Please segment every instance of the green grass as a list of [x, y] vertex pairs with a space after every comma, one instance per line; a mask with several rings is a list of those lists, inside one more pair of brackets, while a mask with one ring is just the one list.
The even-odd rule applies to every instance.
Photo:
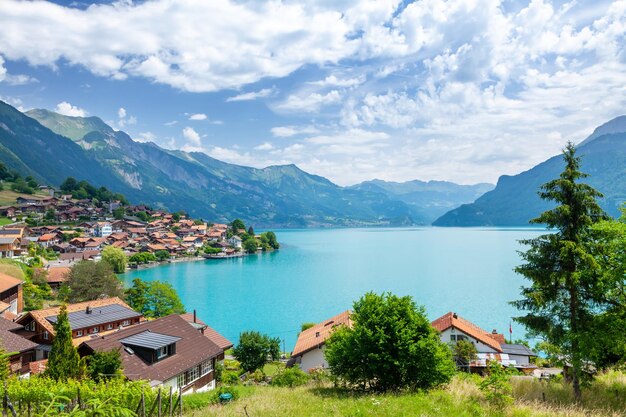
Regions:
[[13, 220], [10, 219], [5, 217], [0, 217], [0, 226], [5, 226], [5, 225], [13, 223]]
[[[504, 410], [493, 409], [487, 402], [477, 386], [475, 378], [457, 376], [447, 387], [426, 393], [384, 394], [361, 393], [334, 388], [329, 385], [319, 386], [312, 383], [306, 386], [294, 388], [283, 388], [268, 386], [237, 386], [240, 398], [227, 405], [210, 405], [201, 397], [191, 400], [197, 407], [186, 407], [185, 417], [238, 417], [247, 415], [254, 417], [292, 416], [297, 417], [339, 416], [362, 417], [391, 417], [402, 416], [433, 417], [607, 417], [626, 416], [626, 396], [622, 395], [626, 389], [626, 374], [614, 374], [602, 377], [586, 391], [582, 408], [573, 406], [570, 398], [564, 393], [569, 390], [560, 383], [547, 383], [536, 380], [513, 380], [515, 403]], [[544, 402], [541, 392], [548, 392]]]
[[268, 363], [264, 366], [263, 371], [266, 376], [271, 377], [275, 376], [281, 369], [284, 369], [284, 365], [279, 362], [271, 362], [269, 363]]
[[50, 195], [46, 193], [38, 190], [37, 190], [31, 195], [19, 193], [12, 191], [11, 188], [12, 183], [6, 182], [2, 184], [4, 190], [0, 190], [0, 206], [11, 205], [16, 203], [17, 198], [21, 196], [24, 197], [34, 197], [32, 196], [40, 197], [44, 197]]

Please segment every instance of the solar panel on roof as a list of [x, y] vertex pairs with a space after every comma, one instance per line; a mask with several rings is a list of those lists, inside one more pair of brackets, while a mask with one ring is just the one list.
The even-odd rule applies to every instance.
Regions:
[[149, 330], [145, 331], [120, 340], [121, 344], [147, 348], [156, 350], [170, 345], [180, 340], [180, 337], [173, 336], [152, 332]]
[[[90, 313], [87, 313], [87, 310], [82, 310], [68, 313], [68, 317], [71, 329], [79, 329], [133, 318], [139, 316], [140, 314], [129, 308], [118, 304], [113, 304], [104, 306], [91, 308], [89, 309]], [[56, 323], [58, 316], [54, 315], [45, 318], [52, 323]]]

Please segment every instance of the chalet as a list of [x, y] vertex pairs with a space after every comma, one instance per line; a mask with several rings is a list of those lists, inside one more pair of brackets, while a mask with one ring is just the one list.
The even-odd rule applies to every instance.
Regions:
[[[136, 312], [120, 299], [116, 297], [108, 298], [67, 305], [68, 317], [72, 333], [73, 343], [77, 346], [85, 340], [94, 335], [101, 335], [110, 333], [120, 328], [138, 324], [143, 318], [142, 314]], [[22, 335], [36, 343], [44, 345], [51, 345], [54, 338], [55, 332], [53, 325], [56, 323], [60, 308], [53, 307], [47, 309], [33, 310], [18, 318], [15, 322], [24, 326], [24, 331]], [[41, 347], [44, 359], [48, 349]]]
[[59, 260], [64, 261], [75, 262], [83, 260], [98, 260], [101, 256], [101, 251], [97, 250], [82, 250], [75, 252], [68, 252], [59, 254]]
[[10, 353], [9, 360], [9, 366], [11, 374], [22, 375], [28, 375], [30, 372], [29, 364], [35, 360], [35, 352], [37, 344], [15, 333], [18, 331], [23, 330], [23, 326], [5, 318], [0, 317], [0, 341], [4, 351]]
[[112, 227], [111, 223], [107, 222], [96, 222], [93, 226], [92, 231], [92, 235], [96, 237], [106, 237], [112, 234]]
[[324, 356], [325, 342], [330, 336], [334, 328], [344, 325], [349, 327], [353, 326], [350, 317], [351, 311], [345, 311], [300, 333], [290, 359], [287, 365], [292, 366], [297, 364], [301, 369], [308, 372], [313, 369], [322, 368], [327, 368], [328, 364]]
[[468, 364], [458, 364], [461, 366], [468, 366], [473, 372], [481, 372], [487, 367], [487, 361], [496, 360], [504, 366], [512, 366], [523, 371], [531, 371], [537, 367], [530, 363], [530, 358], [537, 355], [524, 345], [514, 344], [507, 344], [504, 335], [500, 334], [495, 330], [489, 333], [478, 326], [459, 316], [457, 313], [450, 312], [430, 323], [440, 334], [441, 340], [446, 343], [455, 343], [462, 340], [469, 341], [475, 346], [478, 353], [477, 359], [472, 361]]
[[63, 235], [59, 233], [46, 233], [48, 234], [41, 235], [37, 240], [38, 243], [42, 246], [46, 248], [51, 247], [58, 244], [62, 242], [62, 238], [58, 235]]
[[72, 268], [65, 266], [48, 266], [44, 268], [39, 268], [35, 269], [34, 273], [40, 274], [44, 275], [46, 281], [52, 289], [59, 289], [65, 281], [67, 281], [69, 273]]
[[110, 334], [105, 337], [87, 340], [79, 347], [79, 353], [84, 356], [103, 351], [118, 350], [121, 356], [123, 373], [130, 380], [146, 380], [154, 387], [159, 386], [179, 390], [184, 393], [201, 392], [215, 388], [215, 367], [219, 357], [223, 355], [224, 350], [201, 333], [178, 315], [170, 315]]
[[[189, 323], [189, 324], [214, 343], [219, 346], [222, 351], [225, 351], [233, 347], [234, 344], [216, 331], [207, 325], [207, 324], [197, 317], [195, 309], [193, 313], [184, 313], [179, 316]], [[224, 361], [224, 353], [222, 352], [222, 354], [218, 356], [217, 361]]]
[[183, 238], [183, 243], [192, 245], [195, 248], [199, 248], [203, 246], [203, 241], [202, 237], [198, 236], [188, 236]]
[[23, 281], [3, 273], [0, 273], [0, 302], [9, 305], [8, 311], [14, 314], [20, 314], [23, 310]]
[[0, 257], [12, 257], [21, 255], [24, 250], [28, 248], [22, 245], [22, 240], [25, 236], [23, 228], [8, 228], [0, 230]]
[[18, 207], [14, 206], [4, 206], [0, 207], [0, 215], [4, 217], [12, 218], [15, 217], [18, 212], [22, 213], [21, 212]]
[[144, 227], [131, 227], [133, 228], [129, 228], [125, 229], [128, 234], [129, 234], [131, 238], [135, 238], [148, 235], [147, 234], [147, 229]]
[[228, 243], [233, 247], [237, 249], [241, 249], [242, 247], [242, 240], [239, 236], [235, 235], [228, 239]]
[[55, 205], [59, 201], [53, 197], [41, 197], [31, 196], [27, 197], [21, 196], [16, 199], [17, 204], [36, 205], [40, 205], [51, 204]]

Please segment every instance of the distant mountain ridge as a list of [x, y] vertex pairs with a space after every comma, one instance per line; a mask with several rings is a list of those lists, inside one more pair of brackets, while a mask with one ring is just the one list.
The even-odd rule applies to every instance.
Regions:
[[[542, 212], [554, 206], [550, 203], [542, 200], [538, 196], [539, 187], [560, 174], [564, 166], [561, 154], [557, 155], [529, 170], [513, 176], [501, 175], [494, 190], [486, 193], [471, 204], [465, 204], [446, 213], [434, 222], [434, 226], [521, 226], [528, 225], [530, 220], [536, 217]], [[583, 180], [605, 195], [600, 203], [604, 210], [611, 215], [616, 217], [620, 215], [619, 208], [626, 200], [626, 116], [620, 116], [595, 129], [591, 135], [577, 146], [577, 154], [582, 157], [581, 170], [591, 176]]]
[[0, 161], [26, 175], [32, 175], [41, 181], [56, 186], [69, 175], [125, 194], [134, 203], [142, 202], [175, 211], [184, 210], [194, 216], [216, 221], [227, 221], [238, 217], [258, 227], [373, 226], [394, 226], [430, 223], [434, 217], [418, 205], [406, 203], [383, 189], [368, 189], [364, 187], [341, 187], [322, 177], [306, 173], [294, 165], [273, 166], [259, 169], [221, 162], [203, 153], [163, 149], [153, 143], [134, 142], [124, 131], [116, 131], [97, 117], [71, 117], [40, 109], [31, 110], [24, 114], [0, 101]]
[[375, 179], [352, 186], [353, 189], [364, 190], [383, 193], [389, 197], [403, 202], [422, 213], [431, 222], [446, 212], [462, 204], [472, 202], [485, 193], [492, 190], [495, 186], [487, 183], [482, 183], [471, 185], [462, 185], [445, 181], [426, 181], [415, 180], [404, 182], [391, 182]]

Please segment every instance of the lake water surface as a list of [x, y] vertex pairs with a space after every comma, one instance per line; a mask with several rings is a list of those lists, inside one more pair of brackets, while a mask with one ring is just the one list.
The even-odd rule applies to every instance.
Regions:
[[[352, 302], [368, 291], [382, 292], [389, 291], [399, 295], [412, 295], [417, 304], [425, 306], [429, 318], [434, 319], [449, 311], [454, 311], [487, 330], [496, 329], [507, 336], [510, 319], [519, 313], [507, 302], [519, 298], [519, 288], [525, 281], [512, 270], [521, 261], [516, 251], [522, 248], [517, 240], [536, 236], [546, 231], [532, 228], [426, 228], [291, 230], [277, 231], [277, 237], [282, 246], [279, 251], [236, 259], [178, 263], [128, 273], [121, 276], [128, 284], [135, 276], [145, 280], [161, 280], [171, 283], [178, 292], [188, 311], [196, 309], [200, 318], [235, 343], [241, 330], [257, 330], [283, 339], [289, 352], [293, 348], [301, 323], [321, 321], [352, 307]], [[522, 326], [513, 323], [513, 337], [523, 337], [525, 332]]]

